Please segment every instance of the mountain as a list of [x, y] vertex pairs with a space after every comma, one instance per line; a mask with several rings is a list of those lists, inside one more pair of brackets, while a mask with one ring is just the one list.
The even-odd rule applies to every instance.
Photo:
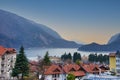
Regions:
[[58, 47], [56, 48], [64, 47], [62, 48], [67, 47], [77, 47], [81, 46], [76, 43], [72, 41], [68, 41], [63, 39], [57, 32], [51, 29], [44, 25], [36, 23], [30, 20], [29, 20], [17, 15], [10, 12], [4, 11], [5, 10], [0, 10], [0, 45], [2, 45], [6, 47], [13, 47], [17, 48], [21, 46], [22, 44], [25, 47], [50, 47], [54, 48]]
[[116, 34], [110, 38], [110, 41], [109, 39], [108, 44], [115, 43], [113, 42], [120, 41], [120, 33], [118, 33]]
[[93, 43], [81, 46], [78, 50], [85, 51], [115, 51], [120, 50], [120, 33], [119, 33], [117, 34], [116, 34], [110, 38], [110, 39], [107, 44], [103, 45], [97, 44], [98, 43]]

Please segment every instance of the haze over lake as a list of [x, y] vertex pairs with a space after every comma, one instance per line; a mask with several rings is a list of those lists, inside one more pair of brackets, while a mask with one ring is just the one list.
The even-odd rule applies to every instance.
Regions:
[[68, 53], [70, 52], [73, 56], [74, 52], [79, 52], [81, 55], [82, 57], [83, 55], [87, 56], [91, 53], [92, 53], [96, 54], [94, 53], [101, 54], [107, 54], [107, 55], [111, 52], [88, 52], [82, 51], [78, 51], [77, 48], [29, 48], [31, 49], [27, 49], [26, 48], [25, 53], [29, 59], [34, 60], [38, 59], [37, 58], [37, 56], [45, 57], [44, 56], [47, 51], [49, 52], [49, 56], [58, 56], [59, 57], [65, 53], [65, 52]]

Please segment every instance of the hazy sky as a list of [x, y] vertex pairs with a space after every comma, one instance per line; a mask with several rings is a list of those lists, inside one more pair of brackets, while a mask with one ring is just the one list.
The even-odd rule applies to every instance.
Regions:
[[120, 32], [120, 0], [0, 0], [0, 9], [6, 10], [17, 14], [24, 17], [32, 20], [41, 24], [47, 25], [49, 27], [56, 31], [64, 38], [68, 40], [74, 40], [87, 43], [95, 42], [103, 44], [107, 42], [111, 36], [115, 34]]

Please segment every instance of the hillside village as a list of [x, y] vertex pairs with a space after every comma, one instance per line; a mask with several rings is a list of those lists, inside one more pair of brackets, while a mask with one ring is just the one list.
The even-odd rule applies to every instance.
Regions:
[[[68, 80], [69, 75], [72, 75], [75, 79], [76, 80], [83, 80], [89, 75], [98, 75], [96, 76], [105, 75], [110, 75], [115, 77], [120, 76], [120, 55], [118, 50], [116, 53], [110, 53], [109, 56], [109, 64], [94, 62], [86, 62], [82, 61], [88, 59], [84, 56], [83, 56], [81, 60], [81, 61], [73, 62], [69, 60], [67, 60], [63, 61], [61, 58], [54, 56], [49, 56], [48, 51], [46, 54], [44, 58], [39, 57], [38, 60], [39, 61], [34, 61], [30, 60], [28, 61], [29, 71], [29, 76], [23, 76], [23, 80], [31, 80], [29, 79], [36, 80]], [[0, 46], [0, 76], [0, 80], [15, 80], [18, 78], [16, 77], [11, 75], [16, 64], [16, 62], [15, 64], [17, 58], [16, 57], [18, 53], [17, 52], [14, 48], [6, 48], [2, 46]], [[20, 77], [19, 79], [21, 80]], [[84, 58], [86, 59], [83, 59]]]

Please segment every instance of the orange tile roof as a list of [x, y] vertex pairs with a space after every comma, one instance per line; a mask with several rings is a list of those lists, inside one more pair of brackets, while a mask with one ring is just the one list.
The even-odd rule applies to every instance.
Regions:
[[[53, 65], [51, 66], [47, 69], [46, 70], [44, 74], [59, 74], [63, 73], [63, 72], [68, 74], [71, 73], [72, 73], [76, 76], [83, 76], [87, 73], [85, 72], [90, 73], [99, 73], [100, 67], [99, 69], [99, 65], [95, 64], [83, 64], [79, 65], [75, 64], [66, 64], [68, 65], [64, 65], [63, 68], [57, 65]], [[101, 70], [101, 72], [105, 72], [105, 70]], [[62, 69], [63, 69], [63, 70], [62, 71]]]
[[95, 69], [95, 68], [99, 69], [99, 66], [96, 64], [91, 64], [89, 65], [91, 70]]
[[2, 46], [0, 46], [0, 56], [1, 56], [8, 50]]
[[75, 71], [79, 70], [80, 66], [76, 64], [68, 64], [64, 66], [64, 70], [66, 73], [70, 72], [71, 68], [72, 69]]
[[82, 71], [76, 71], [71, 73], [74, 75], [77, 76], [85, 76], [85, 73]]
[[92, 71], [89, 65], [87, 64], [83, 64], [85, 65], [81, 65], [81, 66], [86, 72], [91, 73], [92, 73]]
[[6, 48], [9, 52], [14, 53], [16, 53], [16, 50], [13, 48]]
[[62, 69], [57, 65], [51, 65], [44, 73], [45, 75], [54, 74], [59, 74], [63, 73]]
[[16, 53], [16, 50], [12, 48], [5, 48], [2, 46], [0, 46], [0, 56], [1, 56], [8, 51], [8, 52], [12, 53]]
[[[55, 65], [53, 65], [48, 68], [44, 73], [45, 75], [54, 74], [60, 74], [64, 72], [67, 73], [71, 73], [75, 75], [76, 76], [84, 76], [86, 74], [82, 71], [78, 71], [80, 67], [79, 65], [75, 64], [67, 64], [69, 65], [65, 65], [63, 66], [63, 70], [59, 67], [61, 66]], [[71, 69], [74, 69], [74, 71], [71, 71]]]

